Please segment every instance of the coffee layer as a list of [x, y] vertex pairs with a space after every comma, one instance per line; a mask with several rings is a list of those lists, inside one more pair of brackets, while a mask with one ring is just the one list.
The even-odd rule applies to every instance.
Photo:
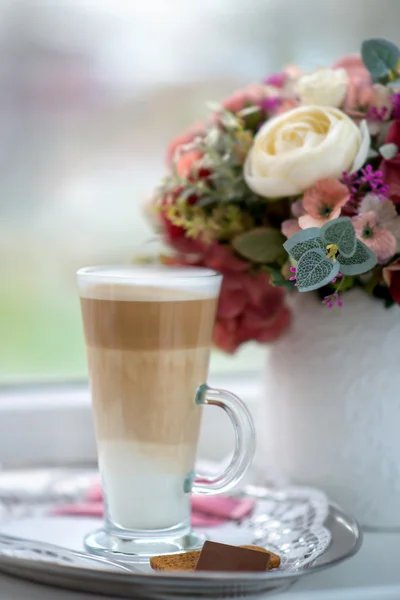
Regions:
[[87, 346], [96, 346], [110, 349], [139, 350], [162, 350], [182, 348], [193, 348], [210, 344], [217, 303], [217, 298], [211, 298], [192, 300], [155, 301], [135, 301], [105, 300], [89, 298], [81, 298], [81, 305]]
[[193, 444], [194, 452], [198, 436], [201, 414], [201, 408], [195, 404], [195, 394], [198, 387], [206, 382], [210, 350], [208, 345], [203, 347], [160, 350], [126, 350], [88, 346], [87, 350], [97, 437], [101, 440], [127, 440], [176, 445]]

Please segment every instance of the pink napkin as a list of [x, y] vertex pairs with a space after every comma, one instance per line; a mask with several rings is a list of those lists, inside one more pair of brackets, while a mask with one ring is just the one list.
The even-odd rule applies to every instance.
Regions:
[[[240, 521], [252, 511], [254, 504], [253, 500], [246, 498], [233, 498], [225, 496], [207, 496], [192, 494], [191, 500], [192, 510], [192, 525], [196, 527], [205, 527], [216, 526], [229, 521]], [[51, 511], [51, 515], [64, 515], [94, 517], [103, 517], [103, 510], [102, 493], [100, 484], [98, 483], [91, 488], [86, 495], [84, 502], [80, 503], [54, 507]]]

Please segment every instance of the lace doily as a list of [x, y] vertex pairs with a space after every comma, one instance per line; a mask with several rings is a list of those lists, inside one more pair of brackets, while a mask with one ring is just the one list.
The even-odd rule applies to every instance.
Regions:
[[[51, 507], [66, 500], [79, 502], [87, 487], [93, 484], [94, 472], [78, 473], [69, 472], [42, 479], [31, 474], [30, 480], [25, 479], [25, 483], [19, 478], [0, 488], [0, 555], [14, 556], [26, 560], [40, 560], [58, 564], [91, 567], [91, 558], [82, 553], [82, 538], [87, 529], [96, 527], [100, 521], [70, 517], [63, 520], [49, 516]], [[264, 546], [282, 557], [280, 571], [297, 571], [310, 566], [328, 548], [331, 541], [330, 531], [324, 526], [329, 510], [327, 498], [322, 492], [310, 488], [296, 487], [270, 488], [247, 486], [243, 493], [255, 499], [255, 506], [251, 515], [238, 523], [228, 522], [218, 526], [202, 529], [210, 539], [232, 544], [252, 544]], [[62, 522], [68, 529], [68, 541], [63, 537]], [[136, 566], [140, 571], [149, 570], [148, 566], [141, 564]], [[96, 561], [94, 568], [102, 568], [101, 562]]]

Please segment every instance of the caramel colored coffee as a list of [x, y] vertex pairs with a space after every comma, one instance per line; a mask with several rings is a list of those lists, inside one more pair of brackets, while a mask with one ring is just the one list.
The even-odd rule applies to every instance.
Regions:
[[[95, 298], [81, 298], [82, 309], [97, 435], [102, 439], [135, 440], [165, 444], [189, 443], [197, 437], [200, 419], [200, 409], [194, 403], [196, 389], [207, 380], [210, 346], [217, 302], [215, 298], [158, 301], [110, 300]], [[154, 290], [140, 289], [139, 298], [147, 294], [150, 299]], [[102, 296], [101, 289], [97, 288], [97, 295]]]

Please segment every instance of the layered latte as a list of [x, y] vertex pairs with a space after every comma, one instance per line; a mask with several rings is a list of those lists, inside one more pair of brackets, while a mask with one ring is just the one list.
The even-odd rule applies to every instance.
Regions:
[[86, 280], [80, 291], [98, 449], [99, 465], [106, 496], [108, 518], [115, 526], [132, 530], [155, 530], [173, 527], [189, 519], [189, 497], [184, 482], [193, 470], [202, 409], [194, 403], [197, 388], [207, 380], [209, 356], [220, 281], [209, 278], [192, 280], [197, 285], [191, 289], [190, 282], [183, 287], [171, 279], [161, 281], [155, 270], [153, 279], [135, 281], [124, 277], [107, 279], [107, 274]]

